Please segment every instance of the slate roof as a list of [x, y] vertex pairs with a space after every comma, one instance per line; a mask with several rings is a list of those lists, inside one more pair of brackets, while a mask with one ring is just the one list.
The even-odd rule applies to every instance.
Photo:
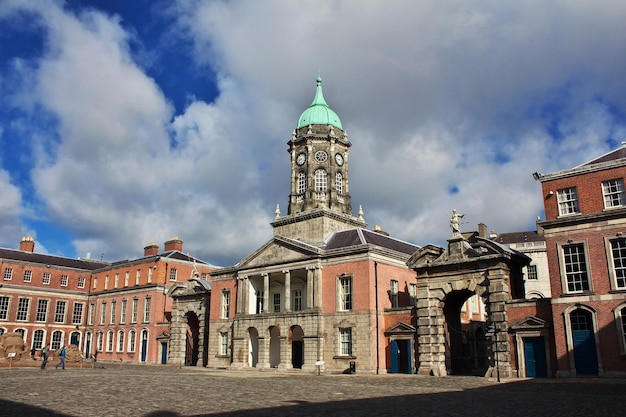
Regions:
[[360, 228], [356, 228], [333, 233], [327, 242], [322, 248], [328, 250], [337, 249], [368, 244], [374, 245], [409, 255], [415, 253], [420, 247], [416, 245], [393, 238], [380, 233]]
[[110, 263], [88, 259], [78, 259], [62, 257], [38, 253], [21, 251], [12, 249], [0, 248], [0, 258], [23, 262], [28, 262], [47, 265], [51, 265], [60, 267], [87, 270], [91, 271], [111, 265]]
[[539, 234], [535, 230], [531, 231], [518, 232], [506, 233], [502, 233], [492, 240], [501, 244], [507, 244], [526, 242], [536, 242], [545, 241], [545, 237]]
[[615, 150], [609, 152], [599, 157], [592, 160], [579, 166], [587, 166], [605, 162], [613, 161], [616, 160], [626, 158], [626, 146], [622, 146]]

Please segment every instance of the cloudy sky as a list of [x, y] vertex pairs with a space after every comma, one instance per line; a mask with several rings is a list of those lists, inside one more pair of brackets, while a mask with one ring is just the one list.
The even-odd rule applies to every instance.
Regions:
[[142, 256], [144, 245], [180, 236], [186, 252], [218, 265], [233, 265], [271, 238], [275, 205], [287, 213], [290, 167], [287, 145], [299, 116], [313, 100], [316, 76], [321, 73], [326, 102], [338, 113], [353, 145], [350, 157], [350, 190], [355, 214], [361, 205], [371, 229], [377, 224], [397, 238], [419, 244], [443, 244], [450, 234], [448, 222], [453, 208], [465, 214], [461, 230], [475, 230], [479, 221], [500, 233], [534, 229], [536, 216], [543, 216], [540, 184], [532, 179], [533, 171], [550, 172], [574, 167], [619, 146], [626, 138], [626, 2], [607, 0], [543, 0], [519, 2], [450, 0], [220, 1], [174, 0], [0, 0], [0, 246], [16, 248], [23, 235], [35, 236], [37, 251], [66, 256], [116, 260]]

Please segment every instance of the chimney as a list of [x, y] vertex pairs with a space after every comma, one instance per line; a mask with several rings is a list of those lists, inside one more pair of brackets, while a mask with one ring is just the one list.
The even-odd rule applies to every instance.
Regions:
[[173, 237], [169, 240], [164, 243], [165, 247], [164, 248], [164, 252], [176, 250], [180, 252], [182, 252], [183, 246], [183, 241], [181, 240], [176, 236], [177, 237]]
[[385, 231], [383, 231], [380, 225], [375, 225], [374, 230], [374, 232], [378, 233], [385, 236], [389, 236], [389, 233]]
[[159, 247], [154, 242], [150, 242], [145, 248], [144, 246], [144, 255], [145, 257], [150, 256], [154, 256], [158, 255], [158, 251]]
[[19, 249], [20, 251], [29, 252], [34, 252], [34, 248], [35, 244], [34, 239], [32, 236], [24, 236], [21, 241], [20, 244]]
[[483, 238], [487, 238], [488, 237], [487, 232], [487, 226], [483, 223], [482, 222], [478, 224], [478, 231], [479, 237]]
[[542, 226], [541, 225], [541, 218], [542, 217], [538, 216], [536, 222], [536, 227], [537, 233], [539, 236], [543, 236], [544, 234], [544, 230]]

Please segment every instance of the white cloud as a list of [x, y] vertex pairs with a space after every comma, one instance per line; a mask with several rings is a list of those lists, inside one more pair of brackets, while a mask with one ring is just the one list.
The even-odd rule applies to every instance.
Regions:
[[[36, 65], [24, 65], [23, 73], [33, 77], [35, 102], [54, 118], [56, 130], [47, 136], [36, 135], [33, 147], [37, 163], [33, 175], [38, 195], [46, 204], [51, 218], [74, 235], [78, 253], [105, 253], [108, 259], [137, 255], [150, 240], [160, 243], [176, 234], [185, 241], [185, 249], [210, 260], [238, 261], [271, 236], [270, 222], [277, 202], [285, 213], [289, 187], [289, 163], [286, 146], [299, 115], [313, 99], [315, 78], [321, 70], [326, 100], [341, 118], [351, 140], [350, 187], [354, 212], [363, 205], [366, 220], [407, 241], [440, 243], [449, 236], [448, 220], [453, 207], [466, 215], [462, 230], [473, 230], [480, 221], [499, 232], [531, 229], [542, 210], [540, 187], [530, 174], [570, 168], [605, 152], [625, 138], [626, 58], [622, 52], [626, 31], [626, 5], [607, 1], [528, 2], [406, 1], [270, 1], [264, 2], [183, 0], [170, 8], [179, 25], [168, 34], [193, 40], [193, 58], [199, 66], [210, 65], [218, 74], [220, 96], [212, 103], [192, 100], [182, 114], [176, 114], [157, 82], [145, 74], [128, 46], [130, 36], [116, 19], [91, 10], [75, 17], [57, 6], [39, 2], [40, 18], [47, 30], [47, 52]], [[21, 93], [23, 108], [32, 96]]]

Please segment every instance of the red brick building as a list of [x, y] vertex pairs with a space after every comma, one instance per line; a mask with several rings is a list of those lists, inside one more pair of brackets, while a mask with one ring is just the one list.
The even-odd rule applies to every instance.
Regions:
[[28, 349], [39, 350], [48, 343], [52, 351], [69, 344], [77, 345], [86, 358], [98, 353], [97, 360], [149, 363], [166, 363], [170, 336], [171, 300], [167, 295], [168, 290], [178, 282], [193, 278], [206, 280], [211, 269], [207, 263], [182, 253], [182, 241], [175, 237], [165, 243], [164, 251], [160, 253], [156, 244], [150, 244], [144, 250], [144, 257], [116, 262], [103, 262], [90, 259], [74, 259], [34, 253], [34, 238], [24, 237], [18, 250], [0, 248], [0, 333], [15, 332], [21, 333]]
[[624, 178], [626, 174], [626, 147], [622, 147], [575, 168], [544, 175], [539, 173], [533, 175], [541, 182], [546, 218], [541, 225], [545, 232], [546, 246], [550, 272], [554, 333], [556, 352], [556, 376], [595, 375], [605, 376], [626, 374], [625, 323], [623, 318], [626, 314], [626, 197], [624, 193]]

